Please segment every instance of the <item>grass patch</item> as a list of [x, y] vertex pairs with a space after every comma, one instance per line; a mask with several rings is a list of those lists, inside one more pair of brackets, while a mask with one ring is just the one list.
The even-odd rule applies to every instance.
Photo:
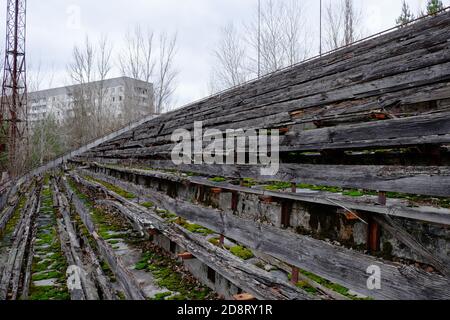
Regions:
[[5, 227], [4, 231], [2, 233], [0, 230], [0, 239], [1, 239], [5, 236], [9, 235], [13, 233], [20, 219], [21, 213], [26, 203], [26, 198], [25, 196], [21, 196], [19, 200], [19, 202], [13, 214], [8, 222]]
[[32, 300], [38, 300], [42, 301], [53, 300], [59, 300], [63, 301], [66, 300], [70, 300], [70, 296], [68, 292], [65, 288], [57, 288], [50, 286], [41, 286], [37, 287], [32, 285], [30, 289], [30, 295], [29, 299]]
[[150, 202], [143, 202], [145, 203], [141, 203], [140, 205], [148, 209], [152, 208], [153, 206], [154, 208], [154, 203]]
[[166, 300], [164, 299], [172, 295], [172, 292], [168, 291], [170, 292], [158, 293], [151, 299], [153, 300]]
[[235, 246], [231, 248], [230, 247], [230, 252], [234, 255], [244, 260], [246, 260], [250, 259], [254, 257], [254, 255], [252, 251], [242, 246]]
[[213, 182], [219, 183], [222, 182], [226, 182], [227, 180], [226, 178], [222, 177], [216, 177], [208, 179]]
[[53, 201], [52, 192], [48, 185], [46, 184], [42, 190], [41, 197], [41, 205], [38, 219], [43, 216], [47, 219], [41, 220], [45, 223], [39, 227], [36, 236], [35, 246], [38, 254], [34, 256], [31, 270], [32, 274], [32, 281], [38, 281], [55, 279], [55, 286], [39, 286], [31, 285], [29, 299], [32, 300], [70, 300], [70, 295], [66, 286], [66, 271], [68, 267], [67, 262], [61, 251], [61, 246], [55, 226], [56, 224], [56, 213], [53, 207]]
[[273, 182], [273, 183], [265, 187], [265, 190], [274, 191], [288, 189], [292, 188], [291, 187], [291, 183], [287, 182]]
[[113, 192], [127, 199], [135, 199], [136, 197], [135, 195], [119, 187], [105, 181], [91, 177], [92, 176], [85, 176], [84, 178], [89, 181], [98, 183], [102, 185]]
[[369, 300], [372, 298], [364, 298], [366, 299], [357, 298], [356, 296], [349, 294], [349, 289], [335, 283], [333, 283], [310, 272], [304, 270], [300, 270], [301, 273], [314, 281], [319, 284], [340, 294], [349, 298], [353, 300]]
[[213, 231], [206, 228], [200, 225], [196, 224], [192, 224], [188, 222], [185, 219], [179, 218], [174, 222], [177, 224], [181, 226], [187, 230], [193, 233], [200, 234], [204, 236], [206, 236], [214, 233]]
[[158, 286], [162, 288], [165, 288], [171, 292], [158, 294], [151, 300], [164, 300], [173, 293], [173, 292], [178, 294], [170, 298], [167, 300], [205, 300], [212, 292], [209, 288], [200, 285], [194, 281], [190, 281], [185, 278], [178, 272], [173, 271], [178, 269], [180, 265], [176, 262], [156, 252], [146, 252], [142, 257], [140, 261], [134, 266], [138, 270], [146, 270], [147, 272], [151, 272], [155, 279]]
[[297, 287], [302, 289], [307, 292], [313, 295], [316, 295], [318, 293], [317, 289], [316, 289], [309, 284], [305, 281], [299, 281], [296, 285]]

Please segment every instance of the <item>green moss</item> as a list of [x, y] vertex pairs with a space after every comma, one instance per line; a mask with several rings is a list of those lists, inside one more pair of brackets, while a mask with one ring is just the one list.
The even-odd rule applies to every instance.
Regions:
[[347, 190], [349, 191], [345, 191], [341, 193], [346, 196], [356, 197], [360, 197], [364, 196], [364, 193], [362, 191], [356, 190]]
[[89, 181], [98, 183], [102, 185], [108, 189], [123, 197], [127, 199], [135, 199], [136, 197], [135, 195], [119, 187], [102, 180], [94, 178], [89, 176], [85, 176], [84, 178]]
[[333, 283], [310, 272], [304, 270], [300, 270], [301, 273], [314, 281], [319, 284], [340, 294], [349, 298], [353, 300], [369, 300], [372, 298], [361, 299], [356, 297], [356, 296], [349, 294], [349, 289], [335, 283]]
[[220, 239], [218, 238], [212, 238], [207, 241], [216, 246], [218, 246], [220, 245]]
[[44, 273], [33, 275], [32, 278], [33, 281], [37, 281], [53, 279], [59, 279], [64, 278], [64, 275], [57, 271], [52, 271]]
[[143, 261], [139, 262], [135, 265], [135, 269], [138, 270], [143, 270], [147, 268], [147, 263], [146, 261], [142, 262]]
[[32, 285], [30, 289], [30, 294], [29, 299], [32, 300], [39, 300], [43, 301], [52, 300], [70, 300], [70, 296], [68, 292], [65, 288], [57, 288], [50, 286], [41, 286], [37, 287]]
[[151, 299], [154, 300], [166, 300], [164, 299], [172, 295], [172, 292], [168, 291], [170, 292], [159, 293], [155, 294], [155, 296]]
[[243, 182], [243, 186], [246, 187], [251, 187], [257, 184], [255, 179], [249, 178], [244, 178], [242, 182]]
[[139, 204], [144, 207], [149, 209], [150, 208], [154, 207], [154, 203], [150, 202], [146, 202]]
[[56, 279], [56, 286], [48, 286], [38, 287], [31, 284], [29, 300], [66, 300], [71, 299], [66, 286], [66, 271], [68, 267], [67, 262], [61, 251], [61, 246], [56, 229], [55, 230], [56, 220], [55, 210], [53, 206], [52, 190], [46, 184], [41, 193], [41, 204], [39, 214], [41, 217], [43, 215], [47, 218], [43, 220], [45, 224], [40, 226], [37, 231], [35, 244], [39, 255], [34, 256], [31, 270], [32, 274], [32, 281], [39, 281], [52, 279]]
[[20, 197], [19, 202], [12, 216], [6, 225], [6, 226], [3, 232], [0, 232], [0, 239], [4, 238], [3, 237], [3, 236], [12, 234], [14, 231], [20, 218], [22, 210], [24, 207], [26, 203], [26, 198], [27, 197], [24, 196]]
[[230, 249], [230, 251], [231, 253], [236, 256], [244, 260], [247, 260], [253, 258], [254, 256], [253, 252], [246, 248], [241, 246], [235, 246]]
[[218, 183], [227, 181], [227, 179], [223, 177], [216, 177], [208, 179], [213, 182], [217, 182]]
[[175, 222], [187, 230], [193, 233], [200, 234], [206, 236], [214, 233], [213, 231], [206, 228], [202, 226], [197, 224], [193, 224], [189, 223], [185, 220], [181, 218], [178, 218]]
[[287, 182], [273, 182], [272, 184], [265, 187], [266, 190], [273, 191], [288, 189], [292, 188], [291, 187], [291, 183]]
[[[184, 280], [181, 274], [173, 270], [178, 270], [179, 266], [176, 262], [155, 252], [148, 252], [143, 254], [142, 258], [135, 266], [136, 269], [141, 270], [145, 270], [152, 273], [156, 281], [157, 285], [170, 291], [178, 293], [178, 294], [166, 300], [201, 300], [206, 298], [211, 292], [209, 288], [197, 285]], [[161, 294], [153, 299], [162, 298], [166, 298], [170, 295]]]
[[305, 281], [301, 281], [297, 283], [296, 286], [311, 294], [316, 295], [318, 293], [317, 289], [316, 289], [309, 284]]

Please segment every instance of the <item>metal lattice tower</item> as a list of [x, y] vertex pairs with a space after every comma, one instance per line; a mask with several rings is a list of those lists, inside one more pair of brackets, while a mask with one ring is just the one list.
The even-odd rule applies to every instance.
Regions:
[[5, 150], [6, 145], [8, 148], [8, 161], [10, 174], [17, 175], [18, 157], [18, 153], [23, 144], [25, 133], [27, 129], [27, 99], [26, 76], [25, 42], [26, 38], [26, 0], [7, 0], [6, 37], [5, 57], [0, 110], [0, 119], [2, 134], [5, 138], [3, 142], [0, 141], [0, 152]]

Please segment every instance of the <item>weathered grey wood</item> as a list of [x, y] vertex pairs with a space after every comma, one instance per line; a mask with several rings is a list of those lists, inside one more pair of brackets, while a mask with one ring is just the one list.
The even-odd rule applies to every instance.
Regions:
[[131, 202], [98, 184], [79, 179], [80, 183], [94, 190], [101, 189], [101, 190], [119, 201], [121, 205], [116, 204], [115, 207], [122, 212], [123, 215], [135, 220], [135, 223], [140, 224], [142, 229], [151, 226], [161, 232], [170, 239], [185, 248], [197, 258], [236, 285], [250, 293], [254, 294], [258, 299], [270, 300], [279, 299], [296, 299], [307, 300], [312, 299], [312, 297], [291, 285], [276, 278], [252, 265], [246, 263], [227, 252], [211, 244], [203, 238], [196, 235], [175, 224], [169, 224], [151, 210], [147, 210]]
[[174, 169], [180, 171], [197, 173], [202, 175], [217, 176], [232, 178], [251, 178], [261, 181], [284, 181], [296, 183], [303, 183], [326, 186], [333, 186], [347, 188], [356, 188], [379, 191], [388, 191], [404, 193], [446, 197], [450, 196], [450, 167], [396, 166], [377, 166], [323, 165], [295, 164], [280, 164], [279, 170], [274, 176], [261, 176], [261, 167], [246, 165], [192, 165], [176, 165], [169, 161], [145, 161], [150, 168], [161, 169]]
[[145, 295], [133, 275], [127, 270], [120, 257], [118, 257], [108, 243], [98, 235], [96, 228], [88, 211], [76, 194], [74, 194], [70, 187], [64, 179], [63, 182], [64, 186], [68, 194], [83, 222], [96, 242], [98, 250], [102, 256], [107, 262], [113, 272], [125, 290], [125, 293], [128, 299], [133, 300], [145, 300]]
[[[181, 183], [190, 183], [215, 188], [243, 193], [297, 201], [330, 205], [335, 205], [329, 200], [351, 209], [411, 219], [446, 225], [450, 225], [450, 209], [427, 207], [411, 207], [409, 202], [398, 199], [388, 199], [386, 206], [379, 206], [377, 197], [364, 197], [361, 199], [357, 199], [333, 193], [320, 191], [303, 193], [299, 190], [297, 193], [273, 191], [246, 187], [235, 185], [225, 182], [214, 182], [204, 177], [191, 177], [187, 176], [183, 177], [178, 175], [150, 170], [144, 170], [113, 166], [104, 166], [97, 163], [92, 163], [90, 169], [103, 174], [98, 178], [108, 179], [107, 175], [118, 176], [113, 173], [132, 174], [139, 177], [145, 177]], [[129, 184], [125, 184], [126, 189], [132, 188], [133, 192], [145, 197], [145, 191]], [[87, 174], [94, 174], [90, 170]]]
[[[249, 247], [270, 255], [290, 264], [309, 271], [361, 293], [380, 299], [443, 299], [450, 296], [448, 289], [449, 279], [435, 274], [431, 274], [412, 267], [391, 263], [366, 255], [318, 240], [273, 227], [242, 219], [215, 209], [206, 208], [176, 199], [171, 198], [153, 190], [148, 189], [147, 195], [155, 204], [188, 220], [206, 227], [237, 241]], [[380, 267], [383, 276], [382, 289], [373, 291], [367, 288], [366, 283], [369, 276], [366, 272], [368, 267], [373, 265]], [[92, 183], [101, 189], [101, 185]], [[112, 194], [108, 189], [103, 188], [107, 192]]]
[[[365, 123], [303, 131], [291, 131], [280, 140], [280, 151], [285, 152], [336, 149], [372, 148], [381, 147], [405, 146], [423, 144], [441, 144], [450, 143], [450, 113], [446, 112], [413, 117], [395, 119], [391, 120]], [[176, 144], [172, 143], [146, 148], [143, 143], [135, 142], [135, 144], [129, 144], [127, 149], [120, 152], [120, 158], [158, 156], [169, 157]], [[117, 154], [117, 150], [106, 151], [103, 156], [113, 156]], [[216, 139], [216, 143], [225, 146], [225, 139]], [[203, 147], [207, 146], [210, 142], [204, 142]], [[261, 127], [268, 127], [262, 123], [259, 123]]]
[[14, 232], [13, 237], [14, 241], [9, 252], [8, 260], [4, 269], [3, 272], [0, 283], [0, 300], [6, 300], [8, 297], [13, 300], [17, 299], [20, 278], [23, 260], [25, 254], [26, 246], [29, 242], [29, 237], [33, 219], [39, 204], [37, 197], [38, 192], [38, 188], [34, 188], [21, 214], [20, 220]]
[[[65, 196], [61, 193], [55, 180], [54, 179], [52, 185], [54, 192], [53, 192], [57, 201], [53, 204], [57, 205], [62, 216], [62, 218], [59, 222], [59, 227], [60, 235], [65, 244], [67, 243], [68, 250], [65, 255], [72, 257], [68, 260], [74, 265], [78, 267], [80, 271], [79, 274], [82, 290], [82, 294], [76, 289], [72, 290], [71, 294], [73, 299], [71, 300], [99, 300], [99, 295], [94, 283], [93, 274], [91, 270], [94, 266], [85, 264], [83, 257], [83, 253], [70, 217], [69, 210], [69, 204]], [[62, 240], [60, 244], [64, 244]]]
[[281, 151], [299, 151], [312, 150], [335, 149], [344, 149], [368, 147], [372, 147], [418, 145], [418, 137], [423, 139], [428, 135], [427, 143], [439, 144], [440, 143], [450, 143], [450, 113], [440, 113], [429, 115], [367, 123], [345, 126], [341, 126], [300, 132], [296, 132], [287, 135], [282, 143]]
[[379, 224], [386, 230], [395, 238], [404, 244], [409, 248], [415, 253], [422, 257], [427, 263], [434, 267], [440, 272], [448, 278], [450, 278], [450, 259], [441, 260], [430, 252], [420, 244], [418, 240], [416, 239], [410, 234], [402, 227], [391, 218], [388, 216], [383, 217], [374, 217], [375, 221]]
[[[439, 71], [447, 69], [445, 63], [441, 69], [439, 63], [446, 61], [446, 50], [448, 34], [445, 29], [449, 27], [442, 17], [438, 17], [432, 22], [428, 21], [419, 23], [424, 28], [415, 34], [406, 34], [404, 29], [391, 34], [342, 50], [337, 53], [273, 75], [231, 91], [191, 105], [163, 116], [157, 121], [150, 122], [134, 130], [132, 134], [123, 135], [113, 141], [119, 141], [124, 138], [129, 139], [135, 138], [142, 133], [148, 137], [171, 133], [176, 128], [190, 126], [194, 120], [209, 120], [211, 125], [219, 126], [221, 120], [230, 122], [232, 116], [241, 119], [247, 117], [256, 117], [262, 111], [252, 112], [258, 108], [290, 100], [297, 99], [284, 108], [273, 107], [271, 113], [291, 111], [313, 105], [309, 97], [305, 100], [298, 99], [301, 93], [295, 89], [295, 85], [313, 98], [315, 93], [310, 86], [314, 82], [326, 89], [326, 94], [316, 94], [314, 99], [319, 99], [321, 105], [332, 103], [332, 99], [339, 100], [339, 95], [347, 95], [345, 99], [350, 99], [359, 92], [359, 89], [332, 91], [333, 88], [343, 88], [347, 85], [358, 83], [364, 83], [361, 89], [367, 91], [370, 86], [369, 95], [376, 95], [375, 88], [384, 88], [380, 94], [387, 95], [391, 89], [395, 91], [411, 88], [414, 84], [406, 78], [411, 77], [416, 80], [416, 85], [422, 85], [420, 78], [431, 82], [434, 75], [442, 81]], [[401, 74], [400, 78], [389, 80], [389, 75]], [[337, 86], [323, 85], [328, 80], [334, 81]], [[376, 80], [379, 76], [383, 78], [381, 82]], [[375, 81], [369, 86], [366, 81]], [[407, 84], [402, 89], [400, 83]], [[415, 26], [410, 29], [420, 30]], [[406, 77], [403, 73], [412, 75]]]

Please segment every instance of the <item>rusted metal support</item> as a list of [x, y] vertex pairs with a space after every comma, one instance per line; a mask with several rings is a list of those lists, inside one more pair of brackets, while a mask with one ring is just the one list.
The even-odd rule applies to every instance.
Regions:
[[381, 206], [385, 206], [387, 202], [386, 192], [380, 191], [378, 194], [378, 204], [383, 205]]
[[291, 192], [293, 193], [297, 193], [297, 184], [296, 183], [292, 183], [291, 186]]
[[159, 230], [155, 229], [148, 229], [147, 231], [150, 236], [154, 236], [160, 234]]
[[295, 267], [292, 267], [291, 282], [294, 286], [295, 285], [299, 282], [299, 268]]
[[290, 220], [292, 211], [293, 203], [292, 201], [287, 200], [283, 200], [281, 203], [281, 227], [284, 228], [288, 228], [290, 225]]
[[211, 193], [214, 194], [218, 194], [222, 193], [222, 189], [220, 188], [211, 188]]
[[237, 211], [238, 205], [238, 193], [236, 192], [232, 192], [231, 206], [231, 210], [234, 212]]
[[373, 219], [369, 219], [368, 230], [368, 243], [367, 241], [368, 246], [368, 250], [372, 253], [376, 252], [380, 250], [380, 227], [378, 223]]
[[284, 128], [280, 128], [278, 129], [280, 134], [285, 134], [289, 132], [291, 130], [287, 127], [282, 127]]
[[191, 253], [187, 252], [182, 253], [178, 254], [178, 257], [182, 259], [183, 260], [190, 260], [194, 259], [194, 257]]
[[234, 297], [232, 298], [237, 301], [253, 301], [257, 299], [252, 295], [248, 293], [243, 293], [232, 296]]
[[259, 199], [262, 203], [267, 204], [273, 203], [274, 201], [272, 196], [260, 196]]

